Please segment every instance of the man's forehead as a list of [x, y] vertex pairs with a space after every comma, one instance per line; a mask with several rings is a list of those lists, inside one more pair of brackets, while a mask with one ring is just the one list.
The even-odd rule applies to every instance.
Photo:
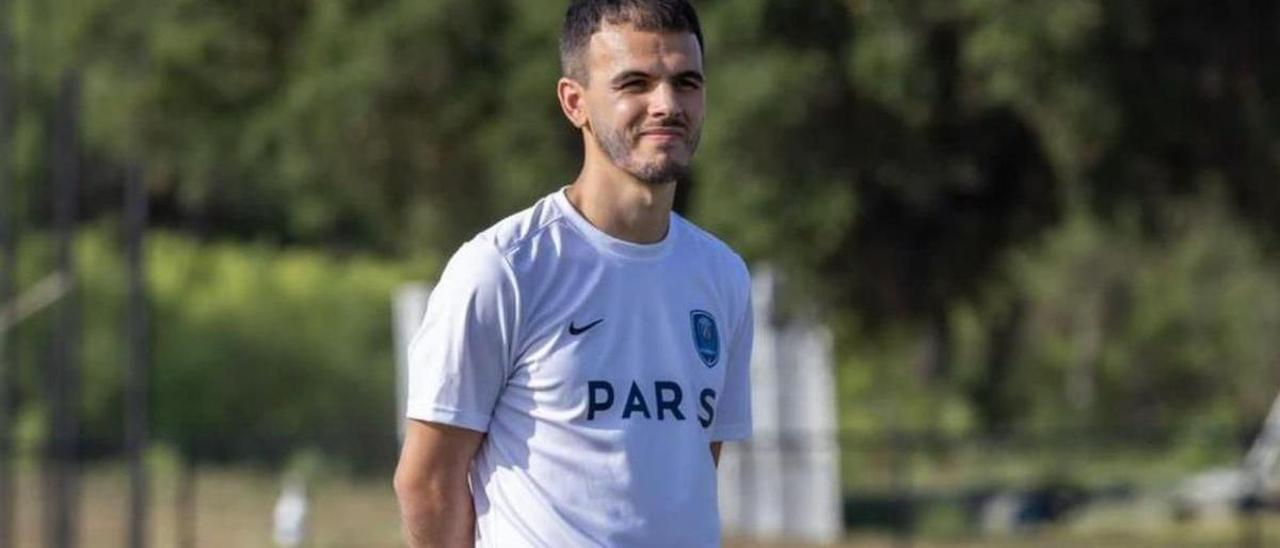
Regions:
[[691, 70], [702, 72], [701, 49], [695, 35], [691, 32], [673, 31], [642, 31], [629, 24], [614, 24], [604, 23], [590, 38], [588, 59], [591, 67], [606, 70], [670, 71], [679, 72]]

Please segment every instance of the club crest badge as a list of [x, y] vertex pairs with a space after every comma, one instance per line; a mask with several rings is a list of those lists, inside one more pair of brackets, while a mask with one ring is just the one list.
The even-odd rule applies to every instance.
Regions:
[[720, 340], [716, 323], [714, 318], [710, 313], [700, 310], [693, 310], [690, 315], [692, 332], [694, 344], [701, 361], [709, 368], [714, 367], [718, 362], [720, 351]]

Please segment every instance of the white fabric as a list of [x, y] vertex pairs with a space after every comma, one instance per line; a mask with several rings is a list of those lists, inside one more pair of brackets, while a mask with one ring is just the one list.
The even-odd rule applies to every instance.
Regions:
[[[503, 547], [650, 547], [717, 546], [719, 541], [715, 470], [708, 446], [713, 441], [746, 439], [751, 433], [749, 370], [752, 329], [749, 274], [742, 260], [723, 243], [673, 213], [665, 240], [648, 246], [625, 242], [599, 231], [573, 208], [561, 190], [479, 234], [453, 255], [430, 298], [425, 318], [409, 349], [408, 418], [488, 432], [470, 474], [477, 517], [477, 546]], [[714, 319], [714, 329], [703, 323], [695, 334], [694, 322], [707, 315]]]

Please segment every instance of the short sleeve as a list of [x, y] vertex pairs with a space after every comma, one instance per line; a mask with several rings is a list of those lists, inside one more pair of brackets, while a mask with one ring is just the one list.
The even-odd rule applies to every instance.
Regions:
[[508, 264], [491, 242], [474, 240], [463, 245], [450, 260], [429, 298], [425, 316], [408, 349], [408, 394], [406, 412], [408, 418], [456, 426], [481, 432], [487, 432], [491, 415], [508, 377], [518, 321], [518, 293], [514, 276]]
[[728, 342], [728, 351], [723, 389], [717, 400], [716, 418], [710, 433], [712, 441], [735, 441], [749, 438], [752, 430], [750, 372], [754, 325], [750, 279], [745, 266], [741, 265], [742, 275], [737, 278], [743, 280], [735, 293], [737, 308], [740, 312], [734, 323]]

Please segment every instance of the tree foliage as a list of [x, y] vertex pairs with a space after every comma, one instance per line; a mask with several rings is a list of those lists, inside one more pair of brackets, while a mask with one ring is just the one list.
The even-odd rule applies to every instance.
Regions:
[[[707, 0], [698, 3], [707, 35], [708, 120], [684, 211], [755, 261], [771, 261], [786, 271], [793, 296], [819, 307], [840, 333], [845, 369], [868, 368], [911, 401], [945, 401], [968, 424], [996, 431], [1084, 405], [1079, 415], [1099, 425], [1123, 416], [1179, 424], [1210, 408], [1241, 428], [1256, 420], [1262, 396], [1212, 374], [1245, 379], [1277, 361], [1262, 327], [1274, 321], [1266, 306], [1236, 316], [1230, 310], [1273, 297], [1280, 192], [1276, 154], [1280, 7], [1273, 2], [938, 0]], [[35, 232], [48, 224], [48, 127], [57, 83], [72, 68], [85, 75], [85, 219], [112, 219], [127, 165], [144, 164], [157, 224], [196, 240], [249, 243], [213, 251], [208, 282], [230, 293], [203, 305], [224, 310], [205, 319], [174, 308], [171, 337], [226, 338], [229, 347], [186, 356], [161, 342], [157, 365], [214, 412], [251, 405], [313, 362], [343, 358], [327, 374], [339, 379], [384, 356], [277, 347], [271, 338], [322, 330], [250, 303], [289, 294], [271, 269], [281, 268], [256, 245], [377, 255], [435, 265], [470, 234], [574, 178], [581, 145], [555, 104], [556, 38], [565, 2], [497, 0], [170, 0], [10, 0], [16, 71], [11, 80], [18, 113], [12, 147], [19, 219]], [[248, 394], [203, 389], [206, 370], [241, 358], [220, 354], [242, 343], [258, 367], [281, 368]], [[152, 249], [161, 265], [202, 253], [169, 242]], [[272, 408], [272, 433], [297, 428], [305, 413]], [[350, 289], [374, 301], [387, 295]], [[157, 300], [171, 289], [156, 281]]]

